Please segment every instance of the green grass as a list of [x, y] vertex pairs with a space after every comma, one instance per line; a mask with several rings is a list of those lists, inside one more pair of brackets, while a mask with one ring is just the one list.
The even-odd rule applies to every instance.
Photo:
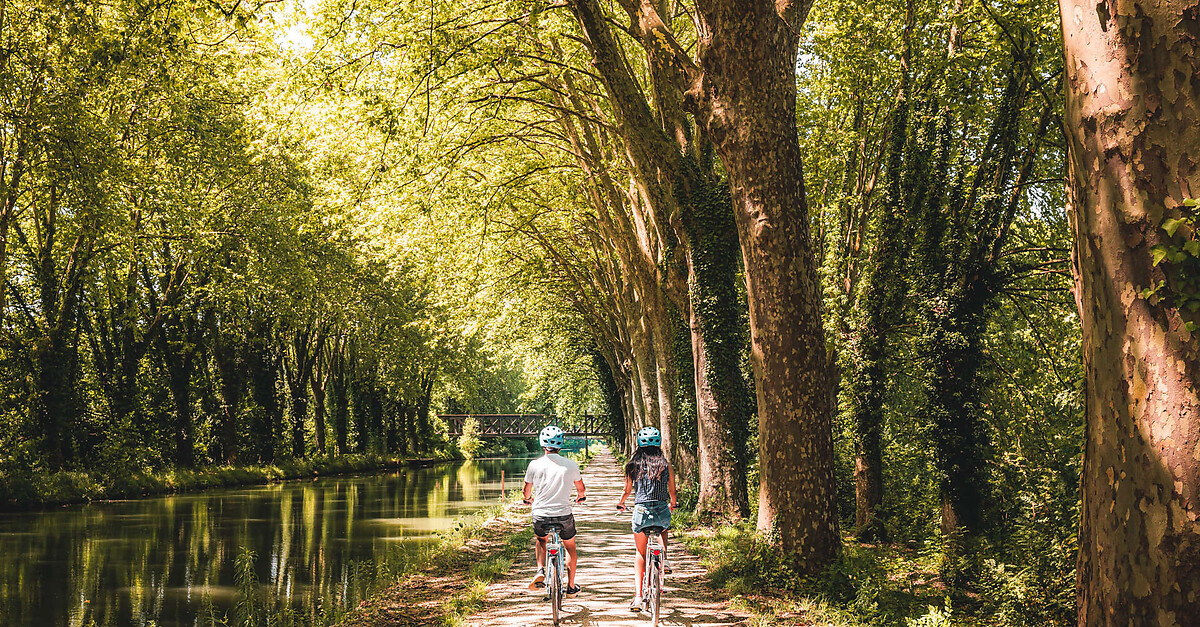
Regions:
[[348, 455], [285, 462], [274, 465], [246, 466], [215, 466], [193, 469], [175, 469], [146, 472], [87, 472], [65, 471], [56, 472], [12, 471], [0, 474], [0, 511], [32, 509], [54, 505], [81, 503], [97, 500], [127, 498], [202, 490], [213, 488], [260, 484], [306, 477], [355, 473], [403, 466], [410, 460], [374, 455]]
[[497, 554], [470, 566], [467, 582], [462, 591], [452, 596], [442, 603], [442, 626], [447, 627], [463, 627], [467, 618], [483, 607], [487, 585], [504, 577], [510, 570], [515, 560], [522, 552], [527, 551], [532, 539], [532, 530], [526, 529], [507, 538], [503, 549]]
[[932, 552], [906, 549], [886, 545], [866, 546], [847, 540], [838, 560], [818, 576], [803, 576], [793, 571], [779, 553], [758, 535], [750, 523], [715, 527], [697, 527], [682, 537], [691, 551], [701, 556], [713, 586], [724, 589], [732, 595], [734, 607], [754, 614], [757, 625], [791, 624], [798, 616], [815, 624], [848, 627], [900, 626], [905, 627], [936, 627], [980, 624], [976, 618], [961, 614], [947, 596], [937, 577], [938, 556]]

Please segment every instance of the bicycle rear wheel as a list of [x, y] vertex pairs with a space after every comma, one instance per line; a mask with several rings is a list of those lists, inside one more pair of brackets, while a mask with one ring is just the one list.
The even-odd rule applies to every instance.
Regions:
[[552, 561], [553, 565], [551, 568], [550, 579], [550, 599], [552, 607], [552, 613], [553, 625], [558, 626], [560, 619], [560, 611], [562, 599], [562, 594], [561, 569], [560, 558], [556, 556]]
[[649, 580], [650, 587], [648, 596], [650, 605], [651, 623], [651, 627], [658, 627], [660, 614], [662, 579], [661, 561], [657, 558], [651, 559], [651, 569]]

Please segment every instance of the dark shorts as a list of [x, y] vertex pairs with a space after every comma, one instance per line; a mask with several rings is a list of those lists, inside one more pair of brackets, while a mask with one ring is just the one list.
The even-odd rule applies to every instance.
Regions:
[[551, 523], [557, 523], [561, 525], [560, 538], [565, 541], [574, 538], [576, 534], [575, 520], [573, 514], [569, 514], [564, 516], [544, 517], [534, 517], [532, 522], [535, 535], [540, 538], [546, 537], [549, 533], [549, 529], [547, 525]]

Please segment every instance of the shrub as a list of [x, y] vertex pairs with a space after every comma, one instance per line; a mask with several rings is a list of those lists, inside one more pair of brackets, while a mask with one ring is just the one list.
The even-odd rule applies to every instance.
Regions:
[[479, 435], [480, 427], [478, 420], [473, 417], [468, 417], [463, 424], [462, 433], [457, 442], [459, 450], [465, 459], [473, 459], [484, 445]]

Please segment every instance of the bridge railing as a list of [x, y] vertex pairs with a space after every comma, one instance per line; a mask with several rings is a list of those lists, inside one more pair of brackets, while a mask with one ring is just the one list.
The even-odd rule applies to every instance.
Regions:
[[470, 417], [478, 421], [480, 437], [526, 437], [538, 435], [543, 427], [548, 424], [556, 424], [569, 436], [606, 436], [607, 417], [600, 415], [587, 414], [580, 416], [550, 416], [543, 414], [439, 414], [438, 417], [448, 426], [448, 435], [457, 436], [463, 434], [463, 426]]

